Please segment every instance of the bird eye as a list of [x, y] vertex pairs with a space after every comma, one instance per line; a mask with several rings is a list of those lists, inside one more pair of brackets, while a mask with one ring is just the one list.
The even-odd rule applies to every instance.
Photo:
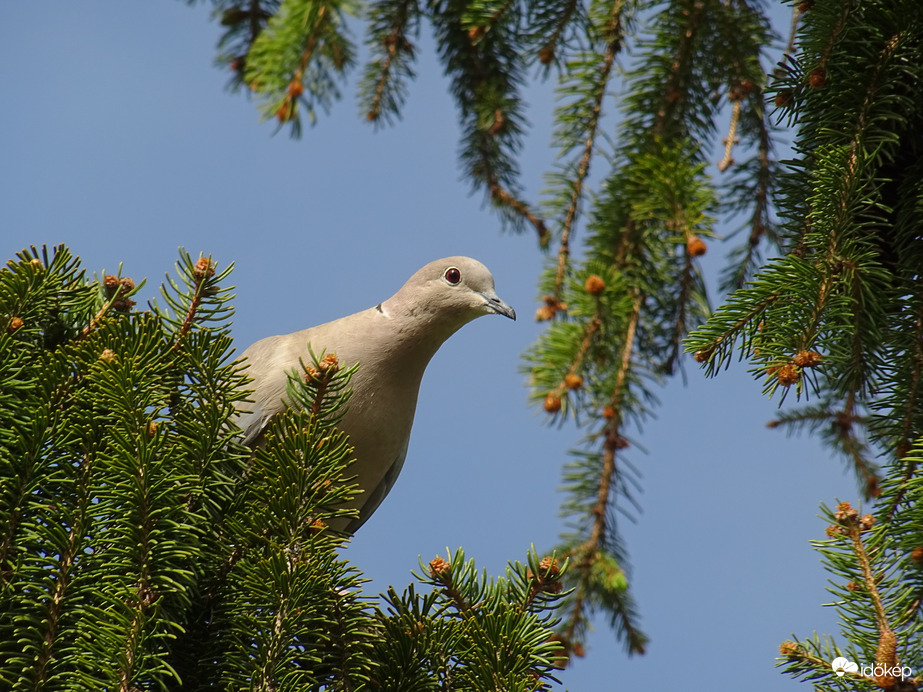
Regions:
[[447, 282], [452, 285], [457, 285], [461, 280], [461, 274], [459, 269], [455, 267], [450, 267], [444, 272], [444, 277]]

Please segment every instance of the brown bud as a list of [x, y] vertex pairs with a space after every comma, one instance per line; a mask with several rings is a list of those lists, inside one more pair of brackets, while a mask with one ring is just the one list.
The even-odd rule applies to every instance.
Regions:
[[195, 277], [200, 280], [204, 278], [211, 278], [215, 272], [215, 264], [209, 257], [200, 257], [194, 266], [193, 272]]
[[694, 235], [689, 237], [686, 244], [686, 248], [689, 255], [693, 257], [698, 257], [703, 255], [707, 252], [707, 247], [704, 241], [698, 235]]
[[106, 348], [100, 353], [99, 359], [105, 362], [112, 362], [117, 359], [117, 355], [112, 349]]
[[104, 289], [106, 296], [112, 298], [118, 290], [120, 286], [120, 281], [119, 277], [112, 275], [106, 275], [103, 281]]
[[115, 299], [112, 303], [112, 307], [115, 311], [120, 312], [128, 312], [135, 306], [136, 302], [130, 298], [120, 297]]
[[278, 109], [275, 114], [278, 121], [282, 123], [287, 121], [291, 118], [292, 110], [290, 105], [290, 101], [286, 100]]
[[551, 305], [543, 305], [536, 310], [535, 317], [536, 321], [546, 321], [552, 319], [556, 313], [556, 309]]
[[11, 333], [21, 328], [24, 324], [23, 319], [17, 316], [13, 316], [10, 320], [7, 330]]
[[595, 274], [588, 277], [585, 283], [585, 289], [590, 295], [599, 296], [605, 289], [606, 285], [603, 279]]
[[287, 94], [292, 98], [297, 98], [302, 95], [305, 89], [303, 83], [299, 80], [294, 80], [288, 85]]
[[544, 556], [540, 562], [539, 567], [544, 573], [550, 577], [556, 577], [559, 573], [559, 568], [555, 559], [550, 556]]
[[552, 295], [546, 295], [541, 298], [546, 304], [552, 307], [556, 310], [561, 311], [566, 311], [568, 306], [556, 297]]
[[810, 367], [814, 367], [822, 362], [823, 356], [815, 351], [802, 350], [794, 356], [792, 362], [799, 367], [803, 368]]
[[582, 644], [578, 642], [573, 644], [572, 650], [574, 655], [581, 658], [585, 657], [585, 650]]
[[859, 519], [860, 526], [863, 530], [867, 530], [871, 528], [874, 524], [875, 520], [874, 516], [870, 514], [866, 514]]
[[333, 351], [326, 354], [321, 360], [319, 364], [321, 371], [326, 373], [332, 375], [339, 371], [340, 365], [336, 355]]
[[781, 108], [787, 106], [790, 102], [792, 98], [792, 91], [788, 89], [783, 89], [778, 92], [775, 97], [774, 102], [777, 108]]
[[545, 397], [543, 406], [545, 410], [550, 413], [556, 413], [561, 409], [562, 403], [561, 398], [553, 393], [550, 393]]
[[430, 574], [433, 578], [440, 578], [446, 575], [450, 572], [451, 566], [450, 562], [440, 557], [437, 557], [429, 562]]
[[583, 379], [578, 375], [569, 373], [565, 376], [564, 381], [566, 387], [571, 390], [575, 390], [580, 389], [583, 385]]
[[714, 348], [708, 348], [710, 349], [705, 349], [694, 352], [693, 357], [696, 362], [700, 363], [707, 362], [711, 357], [714, 352]]
[[798, 6], [799, 13], [803, 14], [804, 13], [812, 9], [814, 5], [814, 0], [803, 0]]
[[532, 587], [532, 593], [537, 594], [542, 592], [549, 593], [559, 593], [563, 588], [563, 583], [558, 581], [559, 571], [557, 564], [549, 557], [545, 557], [540, 564], [540, 573], [536, 576], [531, 570], [527, 570], [526, 577], [529, 580], [535, 582]]
[[857, 591], [861, 588], [859, 584], [854, 581], [849, 581], [846, 585], [846, 589], [853, 592]]
[[801, 374], [799, 369], [795, 365], [787, 364], [776, 369], [774, 373], [780, 385], [787, 387], [798, 382], [800, 379]]
[[858, 517], [858, 510], [852, 508], [850, 502], [842, 502], [837, 505], [837, 510], [834, 514], [835, 520], [841, 524], [846, 524], [855, 521]]
[[602, 418], [609, 420], [615, 418], [616, 412], [614, 408], [610, 405], [605, 405], [602, 410]]
[[794, 642], [790, 641], [783, 641], [779, 648], [779, 653], [784, 656], [789, 656], [796, 655], [800, 653], [800, 648], [798, 644]]
[[129, 277], [122, 277], [118, 280], [121, 287], [121, 293], [124, 294], [130, 293], [135, 288], [135, 284], [133, 280]]
[[320, 380], [322, 376], [322, 372], [316, 368], [312, 366], [306, 366], [304, 371], [304, 375], [303, 380], [308, 384], [316, 383]]
[[478, 40], [485, 32], [485, 28], [480, 26], [476, 26], [469, 29], [468, 34], [469, 40], [473, 42]]
[[827, 77], [825, 69], [821, 68], [816, 68], [809, 74], [809, 83], [812, 88], [822, 88], [826, 83]]
[[917, 546], [911, 551], [910, 556], [911, 560], [918, 563], [923, 564], [923, 546]]
[[315, 536], [319, 534], [327, 528], [326, 523], [320, 519], [314, 519], [309, 526], [309, 531], [310, 535]]
[[547, 66], [554, 60], [555, 54], [553, 48], [547, 45], [540, 49], [538, 55], [539, 59], [542, 64]]
[[843, 533], [841, 527], [834, 525], [828, 525], [825, 530], [825, 534], [830, 538], [836, 538], [840, 537]]
[[154, 421], [149, 421], [148, 428], [147, 432], [149, 437], [154, 437], [157, 431], [157, 423]]

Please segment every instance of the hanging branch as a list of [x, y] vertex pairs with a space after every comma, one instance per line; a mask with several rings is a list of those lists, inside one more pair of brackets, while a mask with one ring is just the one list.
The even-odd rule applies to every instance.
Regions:
[[602, 115], [602, 103], [608, 91], [608, 85], [615, 59], [622, 45], [621, 11], [624, 3], [619, 0], [614, 2], [606, 25], [602, 33], [605, 40], [602, 63], [598, 71], [598, 76], [592, 86], [590, 96], [590, 116], [585, 128], [585, 140], [582, 154], [571, 185], [571, 192], [560, 234], [557, 266], [552, 296], [556, 301], [561, 302], [566, 271], [569, 263], [571, 238], [584, 190], [584, 184], [589, 171], [598, 129]]

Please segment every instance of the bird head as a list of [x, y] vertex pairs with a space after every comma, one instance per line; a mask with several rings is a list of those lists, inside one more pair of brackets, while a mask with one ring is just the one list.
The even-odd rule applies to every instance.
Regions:
[[515, 320], [515, 310], [497, 295], [492, 274], [482, 263], [469, 257], [455, 256], [437, 260], [426, 265], [416, 272], [389, 302], [398, 306], [407, 313], [450, 324], [456, 329], [479, 316], [489, 314], [499, 314]]

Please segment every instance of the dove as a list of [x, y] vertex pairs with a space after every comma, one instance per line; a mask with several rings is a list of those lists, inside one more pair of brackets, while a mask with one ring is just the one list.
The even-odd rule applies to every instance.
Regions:
[[[311, 362], [310, 353], [335, 353], [342, 368], [360, 364], [352, 379], [347, 411], [337, 427], [348, 433], [355, 461], [350, 470], [362, 492], [347, 505], [358, 509], [359, 516], [332, 528], [354, 533], [381, 504], [402, 469], [407, 453], [420, 386], [426, 367], [441, 345], [465, 324], [481, 316], [495, 314], [515, 320], [515, 310], [497, 296], [491, 272], [481, 262], [461, 255], [432, 261], [414, 273], [394, 295], [371, 308], [294, 333], [264, 338], [249, 346], [242, 355], [252, 379], [250, 401], [239, 404], [237, 424], [243, 431], [243, 444], [256, 446], [270, 420], [289, 405], [286, 395], [288, 374]], [[475, 375], [475, 367], [466, 376]]]

